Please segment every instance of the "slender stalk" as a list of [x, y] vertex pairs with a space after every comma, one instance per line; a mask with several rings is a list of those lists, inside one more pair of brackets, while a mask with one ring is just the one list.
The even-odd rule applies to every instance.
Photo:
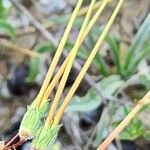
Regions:
[[[60, 78], [63, 73], [64, 73], [65, 67], [67, 63], [70, 58], [72, 51], [71, 51], [67, 57], [57, 73], [54, 78], [49, 85], [43, 97], [43, 99], [41, 103], [41, 106], [47, 101], [48, 97], [51, 93], [51, 92]], [[80, 41], [79, 47], [81, 45], [83, 41], [86, 37], [89, 32], [99, 17], [109, 1], [110, 0], [104, 0], [100, 7], [94, 16], [89, 23], [84, 32], [81, 40]]]
[[48, 116], [45, 122], [45, 126], [47, 127], [50, 126], [52, 119], [55, 113], [57, 107], [64, 88], [68, 77], [74, 60], [75, 58], [80, 45], [80, 41], [82, 40], [84, 31], [85, 31], [87, 25], [91, 16], [93, 6], [96, 0], [92, 0], [85, 18], [81, 28], [75, 44], [71, 51], [71, 53], [70, 58], [68, 62], [65, 70], [59, 85], [55, 96], [53, 102]]
[[104, 141], [98, 148], [97, 150], [105, 150], [110, 144], [119, 134], [120, 133], [123, 131], [126, 126], [127, 128], [127, 126], [136, 115], [141, 109], [142, 107], [148, 104], [150, 104], [150, 90], [143, 98], [143, 99], [138, 102], [138, 103], [126, 117], [113, 131]]
[[38, 95], [36, 99], [35, 98], [35, 102], [37, 102], [37, 109], [39, 106], [39, 104], [44, 94], [45, 90], [46, 90], [49, 83], [54, 72], [56, 66], [58, 62], [61, 55], [63, 49], [67, 40], [71, 30], [76, 17], [79, 10], [82, 4], [83, 0], [79, 0], [74, 10], [74, 12], [73, 12], [69, 22], [64, 33], [63, 37], [62, 37], [59, 45], [57, 49], [54, 57], [52, 61], [48, 71], [44, 80], [42, 86]]
[[7, 142], [5, 146], [6, 147], [7, 147], [15, 141], [19, 136], [18, 132], [14, 137], [10, 139], [11, 140]]
[[60, 107], [54, 118], [54, 123], [57, 125], [59, 122], [64, 112], [70, 101], [72, 97], [79, 85], [84, 76], [96, 54], [102, 44], [102, 43], [106, 36], [109, 30], [117, 15], [121, 7], [124, 0], [120, 0], [112, 15], [107, 24], [101, 35], [98, 40], [91, 53], [81, 70], [74, 83], [68, 93], [64, 100], [64, 101]]
[[[78, 13], [78, 16], [82, 16], [86, 14], [89, 8], [89, 6], [86, 6], [82, 8], [81, 9]], [[103, 1], [99, 1], [95, 3], [92, 9], [92, 11], [96, 10], [101, 6], [102, 2]]]
[[[49, 33], [42, 25], [43, 24], [41, 24], [30, 14], [28, 10], [19, 3], [14, 0], [10, 0], [16, 8], [17, 9], [22, 12], [26, 17], [27, 15], [28, 20], [32, 23], [37, 30], [38, 31], [48, 40], [52, 42], [52, 43], [55, 47], [59, 44], [57, 42], [52, 35], [52, 34]], [[88, 74], [87, 72], [85, 75], [85, 78], [84, 78], [87, 83], [92, 87], [93, 87], [99, 96], [104, 100], [106, 99], [106, 96], [101, 93], [101, 90], [97, 87], [95, 82]], [[73, 66], [76, 70], [80, 71], [81, 67], [81, 65], [76, 61], [75, 60]], [[63, 51], [62, 54], [63, 56], [67, 57], [68, 53], [65, 51]]]
[[46, 88], [46, 92], [45, 92], [42, 100], [40, 104], [41, 107], [45, 102], [47, 102], [49, 96], [57, 83], [61, 77], [64, 72], [65, 69], [71, 54], [70, 52], [67, 58], [67, 60], [66, 58], [63, 64], [62, 64], [57, 73], [54, 77], [52, 81], [50, 83], [47, 89]]

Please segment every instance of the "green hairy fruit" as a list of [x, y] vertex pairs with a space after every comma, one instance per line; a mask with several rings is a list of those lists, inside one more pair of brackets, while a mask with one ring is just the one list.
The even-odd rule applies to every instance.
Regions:
[[35, 137], [36, 135], [37, 130], [41, 127], [39, 126], [42, 126], [42, 122], [41, 120], [46, 112], [48, 108], [48, 102], [44, 104], [43, 105], [39, 110], [37, 109], [36, 108], [34, 104], [31, 104], [31, 105], [27, 107], [27, 111], [24, 116], [21, 123], [19, 131], [19, 134], [20, 138], [25, 140], [30, 139]]

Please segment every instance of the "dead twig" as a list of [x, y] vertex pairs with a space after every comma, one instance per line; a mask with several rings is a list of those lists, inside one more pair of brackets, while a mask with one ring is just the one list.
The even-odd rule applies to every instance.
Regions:
[[6, 40], [0, 40], [0, 45], [1, 47], [5, 47], [9, 49], [7, 50], [12, 50], [17, 51], [25, 55], [27, 55], [31, 57], [33, 57], [42, 58], [40, 57], [43, 56], [38, 53], [34, 51], [29, 50], [31, 49], [23, 48], [13, 44]]

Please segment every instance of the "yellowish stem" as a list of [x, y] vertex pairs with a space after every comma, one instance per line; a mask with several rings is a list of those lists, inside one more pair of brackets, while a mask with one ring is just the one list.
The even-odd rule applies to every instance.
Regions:
[[54, 123], [57, 125], [59, 122], [63, 114], [71, 99], [79, 85], [84, 76], [96, 54], [102, 44], [102, 43], [106, 36], [109, 30], [117, 15], [122, 5], [123, 1], [124, 0], [120, 0], [112, 15], [107, 24], [104, 30], [99, 38], [90, 55], [84, 65], [80, 72], [71, 88], [68, 93], [64, 100], [64, 101], [60, 107], [54, 118]]
[[55, 113], [56, 109], [58, 105], [58, 103], [61, 97], [63, 90], [69, 74], [74, 60], [75, 58], [80, 45], [80, 41], [82, 40], [83, 34], [89, 21], [92, 11], [93, 6], [96, 0], [92, 0], [90, 5], [89, 8], [89, 9], [83, 23], [78, 36], [75, 44], [71, 51], [71, 55], [68, 62], [65, 70], [59, 85], [55, 96], [51, 107], [50, 112], [46, 120], [45, 124], [46, 128], [48, 126], [50, 126], [52, 120]]
[[[43, 97], [43, 99], [40, 105], [42, 106], [46, 101], [47, 101], [48, 97], [58, 81], [63, 73], [65, 68], [64, 65], [65, 67], [67, 63], [70, 58], [72, 52], [72, 50], [69, 54], [61, 67], [58, 72], [55, 76], [54, 78], [48, 87]], [[86, 37], [89, 32], [94, 24], [95, 24], [96, 21], [99, 17], [109, 1], [110, 0], [104, 0], [102, 4], [92, 19], [89, 23], [84, 32], [81, 40], [79, 46], [81, 45], [83, 41]]]
[[43, 82], [42, 86], [38, 95], [34, 102], [35, 103], [36, 103], [38, 107], [39, 105], [39, 104], [41, 101], [46, 90], [48, 86], [54, 71], [57, 64], [61, 55], [63, 49], [68, 38], [69, 34], [71, 30], [76, 17], [79, 10], [82, 4], [83, 0], [79, 0], [75, 8], [73, 13], [67, 26], [63, 36], [57, 49], [54, 57], [52, 61], [49, 69]]
[[54, 77], [52, 81], [51, 80], [50, 84], [46, 90], [46, 91], [40, 104], [41, 107], [46, 101], [47, 103], [48, 98], [52, 91], [55, 86], [61, 77], [64, 72], [65, 68], [70, 57], [71, 53], [70, 52], [67, 58], [67, 60], [66, 58], [63, 64], [62, 64], [57, 73]]
[[[86, 6], [82, 8], [81, 9], [78, 13], [78, 16], [82, 16], [86, 14], [88, 10], [89, 6]], [[102, 2], [103, 1], [99, 1], [95, 3], [92, 9], [93, 11], [96, 10], [101, 6]]]
[[127, 126], [136, 115], [141, 109], [141, 108], [147, 104], [150, 104], [150, 90], [143, 98], [143, 99], [138, 102], [138, 103], [126, 117], [113, 131], [104, 141], [98, 148], [97, 150], [105, 150], [116, 137], [123, 131], [126, 126], [127, 128]]

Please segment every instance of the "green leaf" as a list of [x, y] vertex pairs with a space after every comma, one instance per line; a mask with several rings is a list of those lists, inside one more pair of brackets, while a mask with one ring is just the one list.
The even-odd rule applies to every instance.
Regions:
[[125, 69], [126, 71], [131, 64], [134, 59], [135, 57], [136, 59], [136, 55], [138, 55], [142, 49], [144, 45], [147, 41], [149, 38], [150, 40], [150, 12], [140, 28], [133, 41], [129, 49], [129, 51], [126, 61], [125, 65]]
[[132, 75], [136, 70], [136, 69], [138, 65], [144, 58], [148, 58], [150, 55], [150, 42], [149, 45], [145, 46], [141, 52], [139, 52], [139, 53], [132, 62], [128, 68], [128, 74]]
[[[98, 53], [97, 53], [93, 61], [94, 66], [98, 69], [101, 74], [106, 77], [106, 75], [107, 77], [109, 73], [108, 72], [108, 68], [105, 62], [105, 61], [102, 56]], [[88, 51], [88, 56], [95, 45], [95, 42], [93, 37], [91, 33], [92, 33], [91, 31], [87, 37], [88, 42], [88, 46], [90, 51]]]
[[102, 113], [101, 118], [97, 124], [97, 129], [96, 136], [92, 143], [94, 147], [96, 147], [102, 142], [104, 137], [106, 137], [105, 133], [106, 129], [108, 126], [109, 122], [109, 118], [108, 107], [106, 107]]
[[0, 18], [4, 19], [5, 18], [8, 16], [9, 8], [10, 7], [5, 7], [3, 3], [3, 0], [0, 0]]
[[26, 81], [31, 83], [34, 82], [35, 82], [36, 77], [39, 72], [39, 66], [40, 62], [39, 58], [33, 58], [30, 60], [29, 69], [29, 74], [26, 80]]
[[137, 119], [134, 119], [126, 128], [119, 136], [120, 139], [123, 140], [134, 140], [138, 138], [143, 136], [144, 132], [144, 126], [141, 120]]
[[0, 32], [5, 33], [9, 34], [8, 35], [11, 39], [13, 42], [15, 40], [16, 36], [15, 28], [12, 26], [6, 21], [2, 19], [0, 19]]
[[53, 53], [54, 53], [55, 49], [55, 46], [50, 42], [44, 42], [39, 44], [33, 49], [36, 51], [40, 53], [48, 52]]
[[139, 79], [139, 84], [143, 85], [148, 89], [146, 90], [150, 90], [150, 75], [148, 74], [144, 74], [140, 76]]
[[108, 37], [107, 35], [106, 41], [107, 41], [109, 45], [111, 50], [110, 51], [113, 59], [115, 63], [119, 74], [122, 75], [122, 73], [123, 75], [121, 66], [120, 53], [120, 41], [118, 39], [114, 38], [109, 35]]
[[[70, 17], [66, 16], [51, 16], [48, 20], [48, 22], [56, 25], [67, 25], [68, 21], [69, 21]], [[81, 27], [83, 21], [83, 17], [80, 17], [76, 18], [75, 23], [74, 21], [74, 26]]]
[[[86, 112], [94, 110], [102, 103], [102, 99], [101, 98], [94, 89], [95, 88], [90, 88], [85, 96], [82, 97], [76, 96], [73, 97], [72, 101], [67, 110], [70, 111], [79, 111]], [[108, 96], [108, 97], [113, 95], [120, 86], [124, 83], [120, 78], [120, 77], [116, 75], [113, 75], [107, 78], [105, 78], [101, 81], [97, 83], [97, 88], [101, 89], [103, 91], [101, 91], [104, 95]]]

